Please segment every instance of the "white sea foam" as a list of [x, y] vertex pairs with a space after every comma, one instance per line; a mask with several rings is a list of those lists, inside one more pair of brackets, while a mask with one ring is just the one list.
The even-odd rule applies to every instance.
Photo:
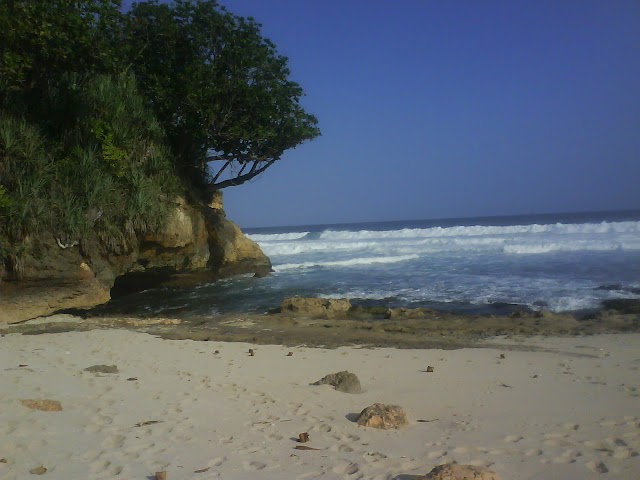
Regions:
[[274, 271], [278, 272], [295, 269], [300, 269], [316, 267], [347, 267], [363, 265], [384, 264], [396, 263], [419, 258], [418, 255], [404, 255], [402, 256], [372, 257], [364, 258], [356, 258], [345, 260], [334, 261], [316, 262], [288, 263], [289, 264], [274, 265]]
[[504, 253], [511, 254], [541, 254], [555, 252], [584, 251], [610, 251], [623, 249], [624, 245], [615, 241], [611, 242], [604, 242], [580, 240], [572, 242], [558, 243], [550, 242], [506, 245], [503, 249]]
[[250, 235], [252, 239], [258, 241], [267, 255], [272, 257], [311, 254], [350, 253], [355, 256], [388, 255], [422, 255], [440, 252], [471, 251], [483, 252], [498, 251], [508, 254], [537, 254], [561, 251], [579, 251], [640, 250], [640, 222], [603, 222], [595, 224], [561, 224], [508, 226], [504, 227], [488, 226], [477, 226], [417, 229], [407, 229], [388, 231], [327, 231], [304, 238], [308, 233], [300, 232], [286, 234]]
[[640, 222], [628, 221], [630, 222], [604, 222], [593, 224], [564, 224], [560, 223], [543, 225], [483, 226], [436, 227], [421, 229], [407, 229], [383, 231], [372, 231], [368, 230], [356, 231], [326, 231], [321, 234], [320, 239], [325, 240], [355, 240], [411, 238], [483, 236], [537, 234], [545, 233], [560, 234], [593, 234], [616, 233], [640, 233]]
[[309, 234], [309, 232], [290, 232], [292, 233], [268, 234], [247, 234], [246, 236], [252, 240], [259, 243], [262, 242], [274, 242], [285, 241], [298, 240], [303, 238]]

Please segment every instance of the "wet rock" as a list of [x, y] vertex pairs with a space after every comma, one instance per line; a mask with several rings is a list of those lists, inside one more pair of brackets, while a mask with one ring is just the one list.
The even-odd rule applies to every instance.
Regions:
[[608, 310], [614, 310], [620, 313], [627, 314], [640, 314], [640, 299], [611, 299], [607, 300], [603, 300], [602, 303], [603, 307]]
[[396, 319], [400, 318], [409, 319], [423, 319], [428, 317], [434, 313], [433, 311], [428, 309], [422, 308], [407, 308], [402, 307], [398, 308], [394, 308], [388, 309], [387, 317], [385, 318], [392, 319]]
[[89, 372], [96, 373], [113, 374], [118, 373], [118, 367], [115, 365], [96, 365], [85, 368], [84, 370]]
[[357, 420], [358, 425], [374, 428], [385, 429], [399, 428], [408, 424], [406, 413], [402, 407], [395, 405], [387, 405], [379, 403], [376, 403], [362, 410]]
[[500, 477], [493, 471], [485, 467], [469, 465], [465, 465], [454, 463], [435, 466], [424, 478], [426, 480], [500, 480]]
[[38, 400], [28, 399], [21, 399], [20, 401], [22, 405], [30, 409], [50, 412], [53, 411], [61, 411], [63, 410], [60, 402], [58, 401], [47, 399]]
[[300, 297], [284, 298], [279, 311], [283, 314], [293, 314], [307, 317], [318, 318], [327, 318], [346, 317], [347, 313], [351, 307], [351, 302], [347, 299], [331, 299]]
[[311, 385], [331, 385], [338, 391], [349, 393], [361, 393], [362, 391], [360, 381], [356, 375], [347, 371], [342, 371], [327, 375]]

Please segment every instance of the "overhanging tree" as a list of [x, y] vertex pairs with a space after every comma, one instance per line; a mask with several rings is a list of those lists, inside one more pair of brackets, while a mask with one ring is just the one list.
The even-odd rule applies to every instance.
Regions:
[[280, 159], [285, 151], [320, 135], [316, 118], [305, 111], [299, 103], [304, 90], [289, 78], [290, 73], [286, 58], [278, 54], [274, 44], [260, 34], [260, 25], [252, 19], [233, 15], [213, 0], [177, 0], [171, 4], [162, 4], [155, 1], [136, 4], [128, 14], [127, 40], [131, 65], [143, 91], [150, 100], [158, 118], [165, 128], [180, 169], [193, 186], [218, 189], [242, 184], [260, 174]]

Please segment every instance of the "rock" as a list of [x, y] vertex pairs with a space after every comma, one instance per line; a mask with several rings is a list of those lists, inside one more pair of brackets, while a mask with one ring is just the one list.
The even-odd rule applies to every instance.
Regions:
[[640, 299], [611, 299], [607, 300], [603, 300], [602, 303], [603, 307], [608, 310], [614, 310], [620, 313], [625, 314], [640, 314]]
[[118, 373], [118, 367], [115, 365], [96, 365], [85, 368], [84, 370], [93, 373], [98, 373], [113, 374]]
[[485, 467], [458, 464], [454, 462], [449, 464], [440, 465], [435, 467], [423, 478], [426, 480], [500, 480], [500, 477], [493, 471]]
[[361, 385], [357, 376], [354, 374], [347, 371], [342, 371], [335, 373], [326, 375], [326, 376], [311, 385], [329, 385], [334, 386], [335, 390], [347, 393], [362, 393]]
[[34, 468], [30, 470], [30, 473], [36, 475], [42, 475], [46, 473], [48, 469], [41, 465], [41, 466]]
[[22, 405], [30, 409], [44, 411], [48, 412], [55, 411], [61, 411], [63, 410], [60, 402], [58, 401], [47, 399], [40, 400], [26, 399], [21, 399], [20, 401]]
[[395, 319], [399, 318], [414, 319], [423, 319], [435, 313], [431, 310], [423, 308], [415, 308], [415, 309], [400, 307], [402, 308], [392, 308], [388, 309], [387, 319]]
[[111, 297], [150, 288], [166, 286], [194, 285], [236, 275], [252, 273], [260, 276], [267, 275], [271, 270], [271, 263], [256, 243], [245, 237], [237, 226], [225, 218], [221, 194], [216, 194], [212, 209], [203, 205], [191, 204], [182, 198], [178, 198], [163, 230], [140, 238], [133, 238], [125, 245], [115, 245], [94, 233], [90, 233], [78, 244], [71, 243], [61, 248], [53, 237], [44, 233], [37, 238], [24, 239], [25, 256], [20, 260], [20, 271], [13, 271], [0, 262], [0, 324], [16, 323], [64, 310], [89, 308], [108, 302]]
[[381, 429], [387, 429], [398, 428], [409, 424], [405, 412], [400, 406], [392, 405], [387, 405], [379, 403], [376, 403], [362, 410], [357, 420], [358, 425], [363, 426]]
[[347, 313], [351, 307], [351, 302], [347, 299], [329, 299], [306, 297], [292, 297], [283, 299], [280, 310], [282, 314], [293, 314], [315, 318], [327, 318], [346, 317]]
[[298, 438], [298, 442], [303, 443], [305, 443], [309, 441], [310, 440], [309, 435], [307, 432], [303, 432], [305, 433], [300, 433]]

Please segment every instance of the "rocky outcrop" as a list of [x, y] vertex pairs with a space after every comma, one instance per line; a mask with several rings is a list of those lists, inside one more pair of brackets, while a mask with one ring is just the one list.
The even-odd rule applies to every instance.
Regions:
[[351, 308], [351, 302], [347, 299], [329, 299], [301, 297], [293, 297], [291, 298], [285, 298], [281, 304], [280, 313], [286, 315], [293, 315], [314, 318], [328, 318], [345, 317], [347, 313]]
[[311, 385], [331, 385], [335, 390], [347, 393], [361, 393], [362, 391], [360, 381], [356, 375], [347, 371], [343, 371], [331, 374], [330, 374], [315, 382]]
[[374, 428], [383, 429], [396, 429], [400, 427], [408, 425], [406, 413], [402, 407], [395, 405], [387, 405], [379, 403], [375, 403], [362, 411], [356, 421], [358, 425]]
[[256, 244], [244, 236], [238, 227], [227, 219], [222, 208], [222, 196], [217, 193], [211, 206], [193, 206], [181, 198], [176, 199], [175, 206], [162, 232], [135, 239], [126, 247], [108, 248], [97, 235], [91, 235], [76, 244], [62, 245], [54, 238], [27, 239], [29, 254], [23, 259], [20, 278], [0, 269], [0, 323], [14, 323], [72, 308], [89, 308], [106, 302], [113, 296], [151, 287], [183, 285], [214, 281], [221, 278], [249, 273], [261, 276], [271, 271], [271, 263]]
[[425, 477], [420, 477], [426, 480], [500, 480], [500, 478], [494, 471], [487, 468], [479, 466], [458, 464], [454, 462], [454, 463], [440, 465], [433, 468]]

